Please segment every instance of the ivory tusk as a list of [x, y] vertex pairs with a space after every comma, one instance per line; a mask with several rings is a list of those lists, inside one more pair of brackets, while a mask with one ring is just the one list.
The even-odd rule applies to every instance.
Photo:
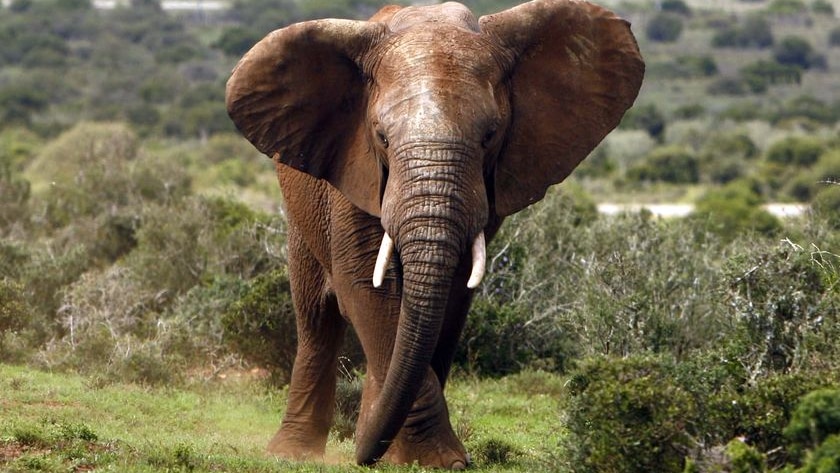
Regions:
[[386, 232], [383, 237], [376, 262], [373, 277], [373, 286], [378, 289], [382, 284], [387, 267], [394, 248], [394, 243], [390, 236]]
[[474, 289], [479, 285], [483, 278], [486, 268], [486, 258], [485, 237], [482, 231], [475, 239], [472, 246], [472, 270], [466, 286], [470, 289]]

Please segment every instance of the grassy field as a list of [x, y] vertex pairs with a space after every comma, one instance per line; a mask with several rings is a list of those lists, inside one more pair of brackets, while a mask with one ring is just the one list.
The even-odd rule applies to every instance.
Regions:
[[[225, 380], [179, 388], [153, 389], [131, 384], [104, 384], [96, 379], [64, 374], [47, 373], [9, 365], [0, 365], [0, 472], [40, 471], [56, 472], [105, 471], [138, 472], [169, 471], [314, 472], [371, 471], [352, 464], [352, 441], [330, 439], [326, 463], [290, 463], [267, 457], [262, 451], [278, 424], [286, 393], [268, 390], [263, 384], [249, 376], [229, 376]], [[558, 376], [530, 372], [498, 380], [456, 379], [449, 390], [453, 424], [475, 459], [475, 471], [557, 471], [551, 464], [558, 460], [559, 422], [562, 381]], [[404, 471], [426, 471], [416, 467]], [[386, 466], [383, 471], [397, 470]]]

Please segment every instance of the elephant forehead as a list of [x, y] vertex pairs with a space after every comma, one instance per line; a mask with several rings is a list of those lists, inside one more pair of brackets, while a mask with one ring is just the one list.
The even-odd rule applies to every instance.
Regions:
[[383, 78], [394, 81], [404, 80], [415, 81], [421, 78], [449, 78], [464, 81], [474, 80], [481, 82], [497, 80], [501, 77], [501, 71], [494, 46], [479, 34], [446, 25], [435, 25], [431, 27], [417, 27], [393, 36], [386, 46], [382, 49], [379, 64], [380, 72]]
[[477, 19], [467, 7], [459, 3], [453, 2], [447, 2], [439, 5], [413, 6], [403, 8], [396, 13], [388, 24], [389, 28], [393, 31], [400, 31], [421, 24], [440, 23], [444, 23], [453, 25], [468, 29], [475, 32], [479, 31], [479, 25]]

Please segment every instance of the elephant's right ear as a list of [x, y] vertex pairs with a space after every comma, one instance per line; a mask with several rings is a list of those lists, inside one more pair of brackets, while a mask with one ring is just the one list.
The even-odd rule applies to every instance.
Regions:
[[325, 179], [341, 191], [351, 202], [371, 214], [378, 215], [380, 204], [380, 169], [370, 147], [366, 121], [367, 92], [364, 75], [359, 65], [363, 57], [385, 33], [385, 26], [380, 23], [344, 20], [319, 20], [295, 24], [272, 32], [259, 42], [240, 60], [227, 83], [226, 100], [228, 113], [239, 130], [260, 151], [282, 163], [318, 178]]

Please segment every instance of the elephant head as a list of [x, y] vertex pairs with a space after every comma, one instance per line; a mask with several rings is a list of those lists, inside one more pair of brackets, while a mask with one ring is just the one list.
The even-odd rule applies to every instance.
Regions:
[[620, 120], [636, 98], [645, 68], [628, 23], [602, 8], [580, 0], [537, 0], [477, 20], [465, 6], [455, 3], [424, 7], [386, 7], [368, 21], [320, 20], [300, 23], [272, 32], [241, 59], [227, 85], [227, 108], [238, 129], [261, 151], [279, 162], [329, 182], [357, 207], [380, 219], [385, 234], [372, 283], [379, 286], [384, 278], [388, 257], [396, 250], [402, 272], [402, 302], [397, 340], [379, 401], [357, 445], [357, 459], [361, 464], [376, 461], [402, 426], [435, 349], [450, 288], [459, 264], [472, 261], [473, 272], [466, 284], [476, 287], [484, 270], [484, 227], [541, 199], [549, 186], [562, 181]]

